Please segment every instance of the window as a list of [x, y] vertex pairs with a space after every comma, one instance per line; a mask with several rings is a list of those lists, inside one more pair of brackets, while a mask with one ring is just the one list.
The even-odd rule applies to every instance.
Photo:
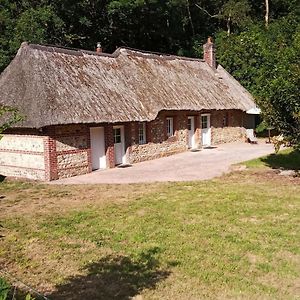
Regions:
[[121, 143], [121, 128], [114, 128], [113, 131], [114, 138], [114, 142], [115, 144], [120, 143]]
[[166, 125], [167, 137], [170, 137], [174, 135], [173, 122], [173, 118], [169, 117], [170, 118], [166, 118]]
[[192, 130], [192, 119], [190, 118], [188, 118], [188, 129], [189, 131]]
[[204, 115], [205, 116], [201, 116], [201, 128], [204, 129], [208, 128], [208, 116]]
[[224, 117], [223, 118], [223, 127], [228, 127], [228, 113], [225, 113]]
[[139, 144], [146, 144], [146, 123], [144, 122], [140, 123], [139, 124], [138, 132], [139, 138]]

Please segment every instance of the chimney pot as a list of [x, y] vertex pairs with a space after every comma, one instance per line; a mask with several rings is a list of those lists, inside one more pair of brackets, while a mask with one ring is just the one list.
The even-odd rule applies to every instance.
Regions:
[[215, 46], [211, 37], [208, 37], [207, 42], [207, 43], [203, 45], [203, 57], [207, 64], [211, 66], [214, 70], [216, 67], [216, 63], [215, 50]]
[[97, 42], [97, 46], [96, 51], [98, 53], [102, 53], [102, 49], [101, 44], [100, 42]]

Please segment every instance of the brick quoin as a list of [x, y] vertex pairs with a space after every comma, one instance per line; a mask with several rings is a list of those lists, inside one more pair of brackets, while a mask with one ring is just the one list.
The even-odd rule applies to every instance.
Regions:
[[91, 144], [90, 127], [86, 127], [87, 146], [88, 147], [86, 151], [87, 151], [87, 155], [88, 159], [87, 164], [88, 162], [88, 172], [92, 172], [92, 161]]
[[104, 126], [105, 144], [106, 162], [107, 168], [111, 168], [115, 167], [115, 162], [114, 143], [113, 130], [113, 126], [112, 124], [108, 124]]
[[45, 180], [49, 181], [58, 179], [57, 157], [56, 146], [56, 140], [52, 137], [48, 136], [44, 138], [44, 142], [45, 162]]

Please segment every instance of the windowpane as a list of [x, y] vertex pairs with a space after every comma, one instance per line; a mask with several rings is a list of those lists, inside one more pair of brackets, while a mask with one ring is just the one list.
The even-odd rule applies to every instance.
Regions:
[[189, 117], [188, 119], [188, 130], [191, 130], [192, 128], [192, 122], [190, 121], [192, 121]]
[[223, 127], [227, 127], [228, 125], [228, 116], [226, 113], [223, 118]]
[[174, 135], [173, 126], [173, 118], [168, 118], [166, 119], [166, 123], [167, 129], [166, 127], [167, 131], [167, 136], [170, 137]]
[[201, 116], [201, 128], [204, 129], [208, 128], [208, 117], [206, 116]]
[[139, 123], [139, 144], [145, 144], [146, 142], [146, 124], [144, 123]]
[[121, 143], [121, 129], [119, 128], [115, 128], [113, 129], [114, 137], [114, 143]]

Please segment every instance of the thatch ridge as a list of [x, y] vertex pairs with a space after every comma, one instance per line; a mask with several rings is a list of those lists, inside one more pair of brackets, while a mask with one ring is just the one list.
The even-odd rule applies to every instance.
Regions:
[[10, 105], [19, 109], [21, 113], [27, 117], [20, 126], [35, 128], [59, 124], [140, 121], [152, 121], [161, 110], [193, 110], [197, 111], [205, 109], [237, 109], [245, 111], [255, 106], [252, 96], [231, 76], [220, 66], [215, 70], [210, 67], [203, 60], [149, 52], [128, 48], [119, 48], [113, 54], [99, 53], [78, 49], [71, 49], [48, 45], [38, 45], [23, 43], [14, 59], [0, 76], [0, 104]]

